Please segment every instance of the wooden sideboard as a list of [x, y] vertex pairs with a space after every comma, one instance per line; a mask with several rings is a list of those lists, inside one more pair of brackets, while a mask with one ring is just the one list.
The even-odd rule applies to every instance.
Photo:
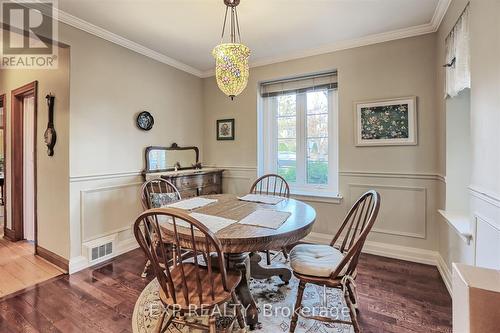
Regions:
[[202, 195], [217, 194], [222, 194], [222, 177], [223, 169], [213, 168], [203, 168], [201, 169], [185, 170], [156, 173], [145, 173], [145, 179], [148, 180], [154, 178], [162, 178], [171, 182], [176, 186], [180, 193], [182, 198], [188, 198]]

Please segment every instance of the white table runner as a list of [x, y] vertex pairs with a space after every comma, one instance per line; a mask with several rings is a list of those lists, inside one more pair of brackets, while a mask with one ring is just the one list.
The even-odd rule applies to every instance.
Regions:
[[237, 222], [237, 221], [216, 216], [204, 214], [196, 213], [194, 213], [189, 214], [189, 215], [196, 219], [206, 226], [211, 232], [215, 233]]
[[198, 197], [180, 201], [167, 205], [167, 207], [172, 208], [176, 208], [186, 210], [191, 210], [206, 206], [207, 205], [214, 203], [218, 201], [217, 199], [210, 199]]
[[[189, 213], [190, 216], [196, 219], [208, 228], [212, 233], [216, 233], [221, 230], [237, 222], [237, 221], [216, 216], [197, 213]], [[173, 224], [172, 218], [168, 216], [159, 216], [159, 223], [161, 224], [168, 223]], [[190, 223], [187, 222], [180, 219], [176, 219], [176, 226], [181, 227], [190, 228]]]
[[238, 197], [239, 200], [252, 202], [268, 204], [274, 205], [280, 202], [285, 199], [282, 197], [274, 196], [270, 195], [252, 194], [248, 194], [242, 197]]
[[252, 213], [238, 222], [241, 224], [251, 225], [256, 226], [274, 229], [278, 229], [289, 217], [291, 214], [290, 212], [286, 212], [271, 210], [257, 210]]

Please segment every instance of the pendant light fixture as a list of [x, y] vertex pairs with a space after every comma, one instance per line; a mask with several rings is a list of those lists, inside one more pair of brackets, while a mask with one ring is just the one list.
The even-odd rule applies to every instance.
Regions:
[[[215, 74], [218, 86], [222, 92], [223, 92], [233, 100], [235, 96], [238, 96], [247, 86], [249, 74], [249, 67], [248, 60], [250, 53], [250, 49], [241, 43], [241, 38], [237, 11], [236, 7], [240, 4], [240, 0], [223, 0], [226, 7], [221, 39], [221, 43], [214, 48], [212, 52], [216, 62]], [[224, 37], [229, 10], [230, 12], [230, 42], [224, 44]]]

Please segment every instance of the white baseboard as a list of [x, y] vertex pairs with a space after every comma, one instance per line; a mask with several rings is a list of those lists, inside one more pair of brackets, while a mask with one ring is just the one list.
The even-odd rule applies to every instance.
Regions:
[[88, 267], [88, 261], [86, 257], [84, 256], [80, 256], [72, 258], [71, 258], [69, 262], [69, 274], [72, 274], [82, 270]]
[[125, 240], [118, 243], [117, 249], [115, 252], [115, 256], [117, 256], [126, 253], [135, 249], [139, 247], [139, 245], [136, 240], [135, 238], [129, 238]]
[[[121, 241], [117, 244], [116, 248], [113, 254], [107, 257], [101, 261], [96, 261], [91, 265], [96, 265], [103, 261], [106, 261], [133, 250], [139, 247], [139, 246], [135, 238], [128, 238], [128, 239]], [[77, 256], [79, 257], [72, 258], [69, 263], [69, 274], [72, 274], [87, 268], [91, 266], [87, 257], [83, 256]]]
[[437, 265], [436, 265], [440, 273], [444, 283], [451, 297], [453, 297], [452, 281], [452, 277], [451, 272], [444, 260], [442, 256], [438, 253], [437, 260]]
[[[384, 243], [369, 241], [366, 242], [362, 252], [390, 258], [425, 264], [436, 266], [450, 295], [452, 295], [451, 280], [451, 275], [450, 271], [441, 255], [436, 251], [417, 248]], [[329, 244], [333, 238], [333, 235], [312, 232], [304, 239], [306, 242], [324, 244]]]

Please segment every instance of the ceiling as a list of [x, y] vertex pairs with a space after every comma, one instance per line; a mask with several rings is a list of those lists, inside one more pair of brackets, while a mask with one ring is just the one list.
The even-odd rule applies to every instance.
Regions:
[[[249, 61], [253, 66], [265, 64], [362, 45], [432, 32], [436, 30], [451, 0], [241, 0], [238, 11], [243, 42], [253, 51]], [[59, 20], [72, 25], [199, 76], [209, 76], [214, 63], [210, 50], [219, 43], [225, 6], [221, 0], [59, 0]]]

